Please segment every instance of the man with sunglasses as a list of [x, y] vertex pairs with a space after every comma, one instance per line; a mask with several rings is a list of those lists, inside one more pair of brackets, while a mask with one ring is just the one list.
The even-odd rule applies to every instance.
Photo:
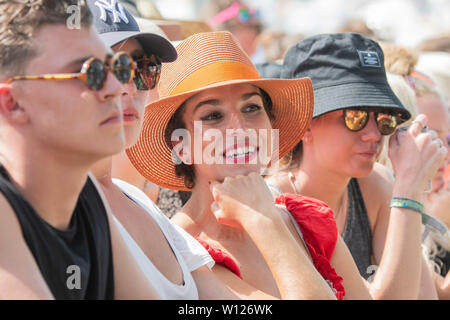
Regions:
[[[350, 250], [362, 277], [366, 279], [372, 296], [376, 299], [402, 299], [437, 298], [428, 270], [421, 256], [421, 228], [422, 196], [427, 183], [444, 159], [446, 152], [434, 131], [422, 132], [427, 123], [425, 115], [418, 115], [408, 131], [393, 135], [398, 125], [410, 118], [409, 112], [404, 108], [387, 83], [383, 53], [377, 42], [355, 33], [318, 35], [302, 40], [288, 50], [281, 72], [281, 78], [310, 77], [313, 84], [315, 102], [313, 120], [301, 143], [292, 151], [288, 169], [269, 179], [270, 183], [279, 187], [283, 192], [298, 193], [325, 201], [334, 210], [338, 231], [346, 245], [339, 240], [335, 250]], [[395, 183], [387, 169], [375, 163], [384, 138], [391, 135], [389, 155], [394, 168]], [[353, 270], [336, 262], [336, 270], [343, 278], [345, 287], [346, 275]]]
[[[85, 3], [75, 0], [43, 0], [39, 1], [5, 1], [0, 3], [0, 245], [0, 299], [88, 299], [153, 298], [159, 297], [136, 262], [120, 234], [98, 182], [88, 173], [93, 164], [122, 150], [125, 145], [122, 110], [120, 97], [126, 93], [125, 88], [135, 77], [135, 64], [126, 52], [114, 53], [105, 47], [91, 27], [92, 17]], [[81, 25], [79, 29], [67, 28], [68, 9], [78, 5]]]

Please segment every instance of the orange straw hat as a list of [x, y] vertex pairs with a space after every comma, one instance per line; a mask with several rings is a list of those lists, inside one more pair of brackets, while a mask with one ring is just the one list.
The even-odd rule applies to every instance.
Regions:
[[238, 43], [237, 39], [229, 32], [208, 32], [194, 34], [178, 45], [178, 59], [174, 62], [163, 65], [159, 87], [160, 100], [152, 103], [146, 107], [141, 134], [137, 143], [126, 151], [130, 160], [137, 170], [148, 180], [162, 187], [179, 190], [190, 190], [185, 186], [183, 177], [177, 177], [175, 173], [175, 165], [172, 159], [172, 148], [167, 145], [165, 138], [165, 130], [171, 118], [178, 108], [190, 97], [206, 89], [215, 88], [233, 84], [250, 84], [262, 89], [270, 96], [273, 106], [272, 110], [275, 118], [272, 122], [272, 127], [279, 130], [279, 157], [281, 158], [299, 142], [309, 125], [313, 115], [313, 91], [311, 82], [309, 78], [297, 79], [262, 79], [249, 58], [244, 52]]

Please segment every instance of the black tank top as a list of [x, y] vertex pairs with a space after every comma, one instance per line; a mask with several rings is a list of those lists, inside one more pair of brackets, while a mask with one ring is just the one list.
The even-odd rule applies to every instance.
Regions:
[[17, 217], [22, 230], [22, 234], [28, 247], [33, 255], [42, 275], [55, 299], [114, 299], [114, 287], [112, 253], [109, 226], [105, 209], [102, 201], [92, 181], [88, 178], [86, 183], [80, 195], [67, 230], [61, 231], [51, 226], [40, 217], [12, 183], [4, 167], [0, 165], [0, 190], [9, 202]]
[[372, 237], [371, 228], [364, 201], [357, 179], [352, 178], [348, 186], [348, 210], [345, 228], [342, 236], [352, 255], [358, 268], [360, 275], [367, 279], [373, 274], [374, 270], [368, 267], [371, 265], [372, 247]]

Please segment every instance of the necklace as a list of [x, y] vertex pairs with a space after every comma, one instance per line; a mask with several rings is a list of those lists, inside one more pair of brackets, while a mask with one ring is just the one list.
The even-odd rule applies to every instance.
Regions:
[[291, 170], [290, 170], [288, 174], [289, 181], [291, 185], [292, 189], [293, 189], [295, 194], [298, 194], [298, 192], [296, 188], [295, 183], [296, 179]]
[[[344, 193], [340, 199], [338, 206], [336, 211], [334, 211], [334, 216], [336, 221], [340, 226], [345, 225], [346, 221], [346, 216], [345, 211], [346, 213], [347, 200], [346, 202], [347, 196], [347, 191], [344, 191]], [[291, 169], [288, 174], [289, 183], [294, 191], [295, 194], [299, 194], [295, 185], [296, 180], [295, 176], [292, 172]], [[339, 220], [338, 217], [342, 217]], [[344, 219], [344, 221], [340, 220]]]

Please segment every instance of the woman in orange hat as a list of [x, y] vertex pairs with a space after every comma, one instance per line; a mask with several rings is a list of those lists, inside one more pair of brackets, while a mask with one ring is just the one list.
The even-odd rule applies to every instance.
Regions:
[[[274, 200], [260, 173], [267, 167], [276, 167], [277, 160], [288, 152], [302, 137], [312, 118], [313, 104], [312, 86], [309, 79], [282, 80], [261, 79], [252, 63], [229, 32], [212, 32], [193, 35], [177, 46], [178, 61], [163, 67], [159, 89], [161, 99], [146, 107], [142, 132], [137, 144], [126, 150], [131, 162], [144, 177], [161, 186], [174, 189], [192, 191], [191, 198], [173, 220], [201, 242], [217, 263], [212, 270], [234, 294], [241, 298], [325, 299], [334, 298], [367, 299], [371, 298], [344, 243], [337, 238], [337, 230], [332, 211], [324, 203], [311, 198], [284, 195]], [[335, 266], [353, 271], [353, 275], [344, 280], [335, 272]], [[207, 284], [198, 281], [200, 298], [218, 298], [202, 288]], [[336, 265], [330, 263], [332, 255]]]

